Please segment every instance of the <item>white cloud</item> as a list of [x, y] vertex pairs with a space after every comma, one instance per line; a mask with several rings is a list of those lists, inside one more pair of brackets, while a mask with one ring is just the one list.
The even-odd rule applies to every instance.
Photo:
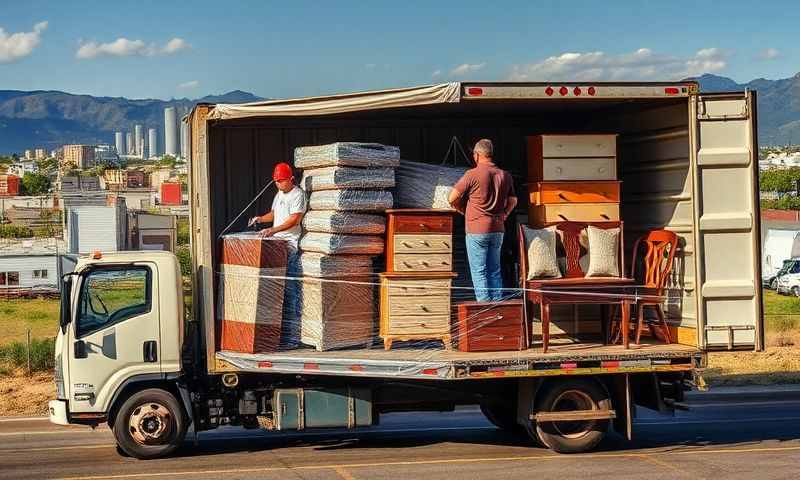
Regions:
[[199, 80], [192, 80], [180, 84], [179, 83], [178, 88], [183, 89], [190, 89], [198, 87], [200, 83]]
[[82, 43], [76, 53], [76, 57], [80, 59], [90, 59], [102, 56], [115, 56], [119, 57], [130, 56], [148, 56], [173, 54], [180, 51], [192, 47], [184, 40], [178, 37], [169, 40], [165, 45], [159, 46], [153, 43], [147, 44], [139, 39], [131, 40], [121, 37], [112, 42], [106, 43], [99, 43], [92, 41]]
[[36, 47], [40, 44], [42, 32], [48, 28], [48, 21], [45, 21], [35, 24], [32, 32], [21, 32], [8, 34], [0, 27], [0, 63], [9, 63], [25, 57], [31, 54]]
[[435, 78], [440, 76], [442, 73], [441, 69], [437, 69], [433, 71], [432, 76], [433, 77]]
[[486, 66], [486, 63], [474, 64], [469, 64], [465, 63], [458, 66], [454, 68], [450, 71], [450, 76], [461, 76], [475, 72], [482, 69]]
[[764, 60], [770, 60], [778, 58], [781, 54], [780, 51], [774, 48], [767, 48], [758, 53], [757, 58]]
[[726, 68], [728, 54], [717, 48], [706, 48], [699, 50], [690, 57], [677, 57], [672, 55], [656, 53], [645, 47], [631, 53], [616, 55], [609, 55], [602, 51], [588, 52], [569, 52], [556, 56], [552, 56], [538, 62], [513, 66], [509, 79], [517, 81], [587, 81], [608, 80], [613, 81], [636, 80], [676, 80], [708, 73], [718, 72]]

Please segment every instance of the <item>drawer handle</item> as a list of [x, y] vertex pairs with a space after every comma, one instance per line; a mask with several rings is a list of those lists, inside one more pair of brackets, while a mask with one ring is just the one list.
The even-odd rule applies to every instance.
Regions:
[[498, 339], [499, 340], [501, 341], [505, 339], [504, 338], [503, 336], [499, 336]]
[[605, 173], [605, 167], [599, 167], [598, 170], [599, 173]]
[[564, 220], [567, 221], [568, 221], [567, 217], [566, 217], [562, 214], [558, 214], [558, 218], [559, 217]]
[[[424, 312], [429, 312], [429, 310], [427, 306], [423, 305], [420, 304], [419, 306], [421, 310], [426, 311]], [[422, 325], [424, 326], [424, 322]]]
[[601, 217], [607, 220], [610, 220], [610, 217], [606, 214], [600, 214]]
[[414, 266], [410, 263], [406, 261], [403, 261], [403, 263], [406, 267], [411, 268]]
[[441, 264], [444, 265], [449, 265], [449, 262], [445, 261], [442, 261]]
[[425, 224], [420, 222], [419, 227], [423, 229], [427, 229], [429, 227]]
[[560, 198], [563, 200], [568, 200], [566, 196], [563, 193], [559, 193], [558, 196]]
[[424, 240], [420, 240], [419, 243], [426, 246], [429, 246], [429, 243], [428, 242]]
[[425, 261], [421, 261], [420, 264], [425, 266], [429, 266], [429, 262]]
[[555, 171], [559, 174], [563, 172], [563, 171], [562, 167], [556, 167]]
[[450, 248], [450, 244], [448, 242], [444, 241], [442, 243], [445, 247]]
[[403, 241], [402, 244], [403, 245], [408, 248], [411, 248], [412, 246], [411, 244], [405, 241]]

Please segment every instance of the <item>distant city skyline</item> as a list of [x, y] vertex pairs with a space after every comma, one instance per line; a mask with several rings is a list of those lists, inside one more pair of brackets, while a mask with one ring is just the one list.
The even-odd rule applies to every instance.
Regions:
[[[135, 6], [87, 0], [79, 9], [69, 2], [41, 1], [35, 9], [24, 3], [7, 2], [0, 20], [0, 89], [59, 90], [72, 93], [133, 98], [195, 98], [240, 89], [263, 97], [282, 98], [460, 80], [665, 80], [706, 73], [723, 75], [742, 82], [761, 77], [773, 79], [793, 76], [800, 68], [800, 48], [795, 41], [797, 16], [784, 13], [798, 10], [795, 2], [775, 1], [762, 8], [740, 0], [725, 2], [723, 9], [716, 1], [691, 5], [650, 1], [603, 2], [576, 0], [567, 3], [550, 1], [507, 1], [501, 9], [485, 2], [409, 2], [400, 8], [396, 4], [351, 2], [317, 3], [298, 1], [291, 4], [248, 3], [239, 8], [221, 8], [218, 2], [198, 0], [189, 8], [179, 3], [143, 2]], [[196, 28], [213, 17], [214, 30]], [[59, 75], [40, 75], [55, 70]]]

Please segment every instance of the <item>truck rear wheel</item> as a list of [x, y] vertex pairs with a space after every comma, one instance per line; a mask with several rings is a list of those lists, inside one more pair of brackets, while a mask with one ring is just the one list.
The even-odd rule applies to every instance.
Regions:
[[166, 391], [159, 389], [146, 389], [134, 394], [123, 403], [117, 414], [112, 427], [119, 448], [128, 455], [140, 459], [150, 459], [165, 456], [171, 453], [180, 446], [185, 436], [187, 427], [183, 412], [178, 402], [173, 395]]
[[[552, 450], [559, 453], [576, 453], [583, 452], [593, 449], [604, 438], [609, 426], [609, 419], [595, 420], [541, 422], [532, 421], [531, 426], [535, 426], [535, 437]], [[564, 412], [580, 410], [610, 410], [610, 399], [604, 389], [592, 379], [574, 378], [552, 383], [537, 400], [536, 410], [540, 412]]]

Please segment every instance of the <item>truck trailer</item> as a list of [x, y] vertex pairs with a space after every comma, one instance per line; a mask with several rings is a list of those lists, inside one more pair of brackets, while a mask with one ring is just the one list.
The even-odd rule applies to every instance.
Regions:
[[[62, 280], [61, 319], [55, 353], [57, 397], [49, 403], [50, 420], [59, 424], [110, 425], [123, 452], [141, 459], [167, 456], [182, 444], [186, 435], [229, 425], [280, 431], [377, 425], [383, 413], [403, 411], [447, 411], [461, 405], [477, 405], [497, 428], [526, 432], [530, 439], [558, 452], [581, 452], [593, 448], [610, 429], [630, 440], [637, 406], [668, 413], [682, 407], [685, 390], [704, 387], [701, 375], [710, 350], [763, 350], [764, 340], [761, 291], [756, 129], [756, 92], [700, 93], [695, 82], [643, 83], [555, 83], [456, 83], [320, 97], [229, 105], [198, 104], [186, 118], [191, 132], [190, 184], [192, 272], [191, 314], [184, 316], [184, 290], [178, 261], [172, 253], [147, 251], [85, 254]], [[628, 243], [647, 230], [664, 229], [677, 233], [680, 243], [671, 277], [667, 321], [672, 342], [646, 341], [630, 347], [585, 339], [564, 348], [552, 347], [546, 353], [536, 346], [519, 351], [467, 352], [438, 348], [383, 348], [382, 344], [330, 351], [308, 349], [247, 353], [221, 350], [216, 312], [219, 286], [219, 240], [229, 226], [244, 229], [247, 217], [236, 219], [249, 206], [253, 213], [267, 211], [273, 192], [258, 197], [276, 163], [292, 163], [294, 148], [336, 142], [370, 142], [399, 146], [403, 159], [439, 164], [455, 137], [464, 146], [484, 137], [495, 141], [495, 157], [518, 181], [526, 176], [526, 138], [535, 134], [610, 134], [618, 135], [618, 172], [623, 185], [620, 203]], [[518, 213], [522, 219], [527, 205], [520, 184]]]

